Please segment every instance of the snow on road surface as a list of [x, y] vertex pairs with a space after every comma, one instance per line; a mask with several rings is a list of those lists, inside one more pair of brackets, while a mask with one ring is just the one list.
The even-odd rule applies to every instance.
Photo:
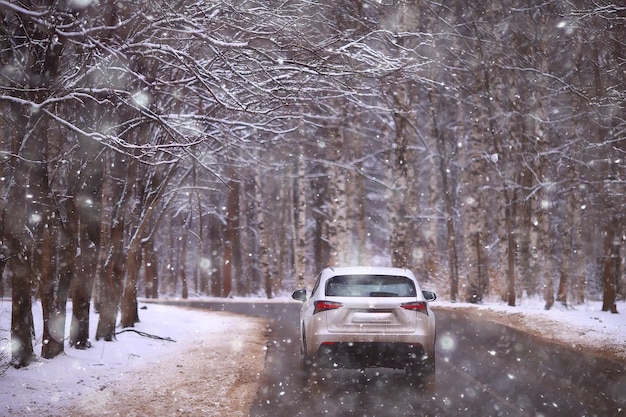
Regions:
[[[92, 349], [81, 351], [66, 347], [65, 355], [51, 360], [42, 360], [24, 369], [9, 369], [0, 379], [0, 415], [37, 416], [41, 415], [58, 416], [74, 415], [87, 416], [113, 415], [132, 416], [170, 415], [179, 416], [246, 416], [260, 384], [266, 352], [265, 321], [226, 313], [200, 311], [153, 304], [142, 305], [147, 310], [140, 310], [140, 322], [135, 329], [152, 335], [173, 338], [176, 342], [147, 338], [131, 332], [120, 333], [116, 342], [95, 342]], [[619, 302], [620, 315], [600, 311], [601, 303], [593, 302], [568, 308], [556, 305], [549, 311], [544, 310], [541, 300], [522, 300], [520, 306], [509, 307], [496, 303], [477, 305], [436, 301], [432, 306], [441, 309], [458, 309], [480, 318], [495, 321], [581, 351], [610, 358], [623, 363], [626, 358], [626, 302]], [[0, 301], [0, 351], [9, 337], [11, 301]], [[41, 306], [35, 305], [36, 335], [41, 336]], [[97, 316], [93, 315], [92, 328], [97, 322]], [[263, 302], [258, 299], [246, 301]]]

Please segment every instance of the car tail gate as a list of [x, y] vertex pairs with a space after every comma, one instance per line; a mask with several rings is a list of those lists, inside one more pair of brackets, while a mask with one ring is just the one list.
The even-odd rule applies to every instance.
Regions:
[[328, 331], [334, 333], [368, 333], [372, 334], [379, 333], [401, 334], [414, 332], [417, 326], [418, 316], [415, 312], [402, 307], [403, 303], [411, 302], [411, 300], [397, 298], [392, 301], [388, 300], [371, 300], [361, 301], [357, 299], [346, 301], [342, 300], [342, 308], [327, 311], [327, 321]]
[[413, 279], [403, 275], [354, 274], [333, 276], [326, 281], [325, 288], [325, 294], [330, 305], [337, 305], [332, 303], [341, 303], [341, 308], [331, 309], [326, 309], [327, 328], [329, 332], [344, 333], [395, 333], [399, 334], [415, 332], [417, 323], [425, 318], [427, 313], [426, 305], [417, 299], [418, 287]]

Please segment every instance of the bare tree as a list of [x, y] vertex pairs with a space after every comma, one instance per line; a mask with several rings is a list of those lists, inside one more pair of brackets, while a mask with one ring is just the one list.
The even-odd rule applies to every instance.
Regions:
[[[44, 304], [44, 323], [65, 315], [65, 304], [71, 292], [74, 315], [70, 344], [79, 348], [89, 347], [89, 316], [95, 280], [100, 318], [97, 337], [112, 341], [120, 307], [124, 327], [138, 321], [137, 290], [144, 272], [151, 293], [203, 291], [222, 296], [265, 289], [268, 298], [293, 285], [305, 286], [307, 273], [332, 263], [386, 262], [421, 270], [433, 284], [450, 288], [450, 297], [478, 300], [485, 294], [485, 280], [513, 306], [522, 296], [545, 293], [547, 305], [608, 291], [607, 302], [611, 304], [610, 270], [620, 272], [623, 243], [605, 240], [624, 221], [624, 71], [623, 8], [609, 1], [529, 4], [520, 0], [508, 9], [496, 2], [477, 3], [338, 1], [333, 2], [179, 1], [167, 6], [144, 1], [132, 6], [111, 0], [79, 6], [0, 1], [1, 33], [0, 144], [2, 155], [2, 259], [14, 301], [12, 333], [19, 348], [14, 355], [18, 367], [33, 360], [30, 296], [36, 289]], [[46, 340], [63, 340], [54, 328], [46, 328]], [[55, 356], [63, 346], [51, 344], [43, 355]], [[184, 289], [182, 276], [196, 284]], [[171, 227], [183, 217], [185, 228]]]

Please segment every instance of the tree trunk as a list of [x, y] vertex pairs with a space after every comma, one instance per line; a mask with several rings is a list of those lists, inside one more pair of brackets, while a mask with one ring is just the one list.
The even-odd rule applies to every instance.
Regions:
[[510, 196], [511, 190], [506, 189], [505, 194], [506, 207], [505, 210], [505, 223], [508, 249], [507, 252], [508, 265], [507, 272], [507, 302], [509, 306], [516, 306], [515, 277], [515, 266], [516, 246], [513, 231], [513, 206], [514, 202]]
[[573, 208], [573, 216], [571, 222], [573, 226], [573, 232], [571, 255], [571, 270], [574, 281], [572, 284], [573, 295], [575, 304], [582, 304], [585, 300], [586, 278], [585, 269], [584, 271], [585, 259], [583, 255], [583, 234], [581, 228], [582, 223], [581, 218], [582, 217], [581, 213], [580, 204], [576, 202], [577, 206]]
[[242, 203], [242, 189], [246, 188], [239, 182], [237, 182], [237, 192], [236, 196], [237, 200], [236, 205], [236, 215], [234, 219], [234, 223], [233, 258], [233, 263], [232, 267], [234, 292], [233, 291], [233, 287], [230, 288], [234, 295], [246, 295], [243, 293], [239, 292], [239, 289], [245, 286], [246, 277], [244, 276], [242, 239], [242, 218], [245, 214], [244, 206]]
[[210, 295], [217, 297], [222, 297], [222, 286], [221, 281], [223, 265], [219, 261], [223, 253], [224, 236], [222, 223], [219, 220], [215, 219], [209, 222], [209, 228], [211, 239], [213, 243], [212, 252], [214, 254], [212, 258], [212, 267], [210, 273]]
[[407, 209], [411, 196], [409, 182], [412, 178], [408, 154], [409, 134], [408, 130], [409, 124], [407, 119], [408, 107], [407, 93], [401, 85], [392, 94], [394, 101], [393, 117], [394, 123], [394, 135], [392, 149], [392, 161], [390, 172], [390, 178], [391, 182], [389, 198], [390, 217], [391, 221], [390, 229], [390, 246], [392, 259], [391, 266], [412, 268], [412, 260], [411, 246], [409, 242], [409, 214]]
[[446, 229], [447, 231], [446, 238], [448, 253], [448, 268], [450, 276], [450, 293], [451, 301], [456, 301], [458, 297], [459, 285], [458, 260], [456, 241], [456, 233], [454, 225], [454, 216], [453, 207], [451, 202], [446, 202]]
[[99, 319], [96, 332], [96, 340], [104, 339], [106, 341], [111, 341], [115, 339], [115, 328], [117, 319], [119, 304], [122, 293], [123, 271], [122, 265], [123, 261], [124, 241], [124, 222], [123, 217], [120, 218], [118, 213], [113, 221], [113, 225], [111, 228], [111, 239], [109, 253], [103, 269], [102, 281], [101, 306], [99, 313]]
[[91, 299], [99, 257], [102, 219], [102, 187], [104, 179], [104, 161], [100, 153], [102, 146], [88, 138], [79, 138], [79, 146], [76, 152], [78, 156], [72, 161], [72, 167], [79, 175], [68, 180], [68, 193], [74, 198], [67, 202], [70, 214], [77, 216], [75, 221], [78, 226], [76, 231], [77, 249], [77, 262], [73, 265], [77, 268], [73, 273], [71, 292], [73, 317], [71, 322], [70, 345], [78, 349], [85, 349], [91, 347], [89, 335]]
[[618, 314], [616, 300], [617, 285], [621, 263], [620, 260], [620, 226], [618, 217], [615, 215], [607, 225], [605, 232], [604, 253], [606, 254], [604, 258], [603, 277], [603, 298], [602, 311], [609, 311], [615, 314]]
[[188, 221], [190, 221], [190, 214], [182, 226], [183, 233], [181, 237], [181, 247], [178, 262], [178, 276], [181, 282], [181, 295], [183, 299], [188, 299], [189, 293], [188, 286], [188, 282], [186, 272], [187, 251], [189, 238], [188, 229]]
[[222, 288], [222, 297], [228, 297], [232, 295], [232, 286], [233, 274], [237, 272], [234, 265], [235, 258], [234, 253], [238, 249], [238, 241], [239, 235], [237, 227], [239, 212], [239, 183], [235, 181], [230, 181], [228, 185], [229, 189], [227, 204], [226, 237], [224, 254]]
[[34, 328], [33, 323], [31, 293], [33, 286], [33, 280], [32, 256], [34, 246], [33, 237], [28, 227], [31, 208], [27, 203], [27, 196], [32, 162], [41, 160], [36, 153], [36, 139], [33, 138], [37, 122], [33, 125], [30, 120], [26, 127], [19, 147], [19, 158], [14, 159], [14, 171], [13, 182], [8, 190], [6, 202], [2, 216], [4, 237], [2, 242], [7, 245], [10, 251], [12, 271], [11, 277], [12, 299], [11, 336], [12, 364], [17, 368], [28, 366], [35, 358], [33, 347]]
[[[523, 288], [528, 296], [534, 296], [538, 288], [538, 276], [532, 272], [531, 265], [533, 261], [533, 251], [537, 249], [533, 247], [532, 242], [534, 237], [533, 234], [536, 230], [533, 224], [532, 202], [524, 198], [518, 204], [519, 211], [518, 216], [518, 227], [519, 269], [519, 274]], [[534, 178], [532, 170], [525, 166], [520, 172], [518, 182], [523, 190], [530, 190], [533, 185], [532, 179]], [[522, 139], [526, 140], [526, 135], [522, 135]]]
[[363, 176], [356, 172], [354, 176], [355, 188], [355, 196], [359, 199], [356, 204], [355, 216], [356, 226], [356, 232], [358, 252], [357, 263], [360, 265], [367, 265], [372, 260], [368, 247], [368, 233], [367, 229], [368, 223], [366, 205], [364, 200], [366, 195]]
[[57, 291], [57, 301], [58, 315], [57, 319], [59, 323], [58, 329], [63, 332], [59, 337], [59, 340], [64, 340], [67, 315], [67, 303], [74, 274], [76, 267], [76, 246], [78, 225], [76, 215], [68, 213], [66, 222], [62, 226], [63, 232], [59, 235], [60, 249], [57, 255], [59, 258], [59, 279]]
[[546, 233], [542, 238], [546, 243], [545, 262], [541, 267], [546, 280], [544, 296], [546, 304], [544, 308], [548, 310], [553, 307], [556, 299], [557, 291], [555, 288], [555, 278], [561, 274], [561, 269], [559, 263], [558, 248], [556, 247], [561, 245], [553, 240], [556, 239], [558, 225], [555, 221], [556, 211], [554, 204], [550, 204], [548, 210], [548, 229]]
[[20, 213], [26, 213], [25, 200], [23, 196], [24, 188], [13, 185], [9, 191], [9, 196], [3, 217], [3, 229], [5, 241], [11, 249], [12, 261], [11, 287], [12, 291], [11, 336], [11, 345], [12, 363], [14, 367], [19, 368], [27, 366], [36, 359], [33, 348], [34, 327], [32, 313], [31, 291], [32, 287], [29, 253], [26, 243], [28, 238], [25, 232], [24, 221], [19, 218]]
[[96, 340], [104, 339], [106, 341], [111, 341], [115, 339], [115, 329], [121, 296], [123, 288], [125, 253], [124, 235], [126, 226], [125, 217], [125, 211], [130, 195], [130, 191], [126, 185], [127, 183], [119, 180], [127, 175], [127, 164], [122, 155], [115, 153], [112, 165], [112, 171], [106, 186], [103, 198], [107, 205], [115, 208], [111, 216], [109, 247], [105, 263], [102, 269], [100, 300], [101, 305], [98, 323], [96, 331]]
[[[148, 236], [147, 230], [153, 226], [153, 213], [154, 209], [162, 197], [165, 187], [171, 178], [171, 174], [174, 168], [171, 166], [169, 171], [163, 172], [164, 176], [160, 177], [155, 173], [150, 182], [152, 187], [148, 190], [144, 187], [141, 192], [137, 204], [137, 212], [138, 223], [128, 245], [126, 269], [126, 278], [122, 300], [121, 309], [121, 323], [122, 327], [133, 327], [139, 320], [137, 301], [137, 294], [139, 274], [142, 263], [142, 255], [148, 245], [142, 245], [143, 238]], [[184, 230], [188, 228], [191, 221], [191, 213]], [[133, 177], [137, 170], [133, 169]], [[185, 233], [186, 240], [188, 233]]]
[[27, 265], [28, 262], [20, 261], [21, 265], [14, 268], [11, 281], [12, 293], [11, 337], [12, 355], [12, 363], [15, 368], [19, 368], [27, 366], [35, 360], [34, 347], [33, 349], [34, 327], [32, 312], [31, 290], [32, 284], [29, 279], [30, 273], [30, 269]]
[[468, 302], [475, 303], [481, 303], [487, 291], [487, 287], [488, 283], [486, 275], [486, 257], [483, 252], [483, 245], [480, 231], [474, 233], [470, 240], [473, 242], [473, 246], [472, 250], [473, 254], [471, 257], [472, 261], [471, 263], [473, 267], [471, 273], [472, 275], [469, 281], [470, 288], [469, 289]]
[[298, 289], [307, 287], [305, 281], [306, 253], [306, 221], [307, 197], [305, 181], [306, 169], [306, 162], [304, 156], [304, 148], [300, 145], [297, 169], [295, 199], [295, 222], [294, 226], [295, 230], [294, 247], [295, 260], [294, 265], [295, 274]]
[[[164, 288], [165, 293], [170, 293], [175, 290], [177, 284], [176, 271], [173, 265], [177, 265], [178, 257], [178, 228], [174, 226], [174, 218], [170, 217], [169, 221], [168, 234], [169, 239], [168, 246], [167, 257], [160, 287]], [[212, 295], [219, 295], [219, 287], [217, 292]]]
[[313, 238], [314, 264], [314, 268], [315, 274], [329, 264], [329, 249], [327, 232], [328, 224], [324, 215], [319, 208], [324, 207], [328, 199], [327, 174], [327, 168], [320, 165], [312, 182], [313, 191], [313, 204], [316, 209], [312, 211], [315, 222], [315, 230]]
[[255, 192], [256, 217], [259, 236], [259, 250], [260, 262], [259, 267], [261, 274], [262, 286], [268, 299], [273, 298], [273, 294], [272, 277], [270, 268], [269, 245], [269, 239], [267, 227], [267, 218], [265, 214], [266, 200], [263, 191], [263, 175], [259, 166], [255, 173], [255, 178], [254, 182]]
[[[559, 283], [556, 297], [556, 301], [567, 307], [568, 305], [568, 295], [570, 283], [570, 276], [572, 273], [571, 267], [572, 249], [572, 236], [570, 232], [575, 226], [574, 224], [573, 227], [565, 226], [568, 230], [561, 233], [559, 233], [562, 248], [561, 253], [561, 259], [559, 271]], [[563, 217], [566, 219], [572, 219], [571, 215], [567, 214]]]
[[433, 135], [437, 145], [438, 155], [437, 159], [442, 186], [442, 190], [446, 220], [446, 238], [448, 253], [448, 267], [450, 279], [450, 298], [452, 302], [457, 301], [459, 294], [458, 250], [457, 247], [455, 221], [455, 186], [450, 182], [453, 182], [449, 175], [450, 167], [448, 166], [449, 154], [446, 144], [446, 140], [439, 130], [435, 110], [436, 103], [429, 91], [429, 97], [431, 112], [431, 119]]
[[43, 323], [42, 346], [41, 357], [48, 359], [54, 358], [64, 351], [64, 339], [65, 317], [59, 310], [54, 290], [54, 268], [53, 247], [52, 249], [53, 240], [51, 231], [47, 224], [44, 227], [41, 245], [41, 280], [39, 288], [43, 314]]
[[254, 216], [253, 211], [255, 209], [250, 207], [251, 201], [249, 191], [254, 191], [249, 189], [251, 183], [247, 172], [245, 178], [241, 178], [239, 186], [238, 201], [237, 232], [237, 250], [233, 252], [235, 276], [236, 278], [233, 283], [234, 287], [234, 294], [241, 296], [250, 296], [254, 282], [254, 267], [250, 262], [251, 256], [255, 251], [256, 244], [254, 240], [257, 236], [253, 233], [249, 223]]
[[[5, 298], [4, 281], [4, 272], [6, 265], [7, 261], [4, 253], [0, 253], [0, 298]], [[0, 232], [1, 236], [2, 232]]]
[[332, 137], [329, 149], [330, 154], [329, 158], [333, 162], [328, 169], [329, 177], [333, 179], [328, 184], [329, 189], [328, 232], [328, 240], [330, 248], [329, 266], [337, 266], [346, 265], [348, 261], [350, 249], [348, 228], [347, 207], [347, 173], [343, 167], [344, 161], [344, 135], [341, 127], [334, 127], [331, 133]]
[[70, 336], [70, 345], [78, 349], [83, 349], [91, 347], [89, 335], [90, 314], [92, 291], [95, 278], [95, 272], [97, 268], [99, 248], [99, 223], [95, 224], [90, 222], [86, 225], [81, 221], [80, 251], [81, 256], [77, 265], [80, 268], [73, 282], [72, 298], [73, 302], [73, 311], [72, 330]]
[[49, 133], [45, 130], [46, 125], [41, 122], [37, 130], [36, 141], [36, 146], [39, 150], [40, 162], [32, 166], [30, 177], [29, 191], [32, 195], [33, 215], [39, 216], [39, 221], [31, 226], [35, 241], [32, 256], [33, 273], [38, 278], [43, 320], [42, 346], [41, 355], [48, 360], [63, 352], [64, 342], [64, 331], [65, 321], [59, 322], [59, 314], [55, 292], [56, 284], [55, 280], [56, 260], [53, 249], [54, 232], [51, 223], [53, 218], [52, 213], [53, 201], [49, 182], [48, 167], [48, 141]]
[[145, 297], [155, 299], [159, 298], [159, 266], [158, 262], [159, 258], [154, 248], [154, 239], [151, 239], [143, 245], [142, 245], [145, 276], [144, 277], [144, 283]]
[[141, 264], [141, 248], [139, 239], [132, 240], [126, 256], [126, 277], [121, 304], [120, 324], [122, 328], [134, 327], [134, 324], [139, 322], [137, 298], [137, 285], [139, 273], [139, 269]]

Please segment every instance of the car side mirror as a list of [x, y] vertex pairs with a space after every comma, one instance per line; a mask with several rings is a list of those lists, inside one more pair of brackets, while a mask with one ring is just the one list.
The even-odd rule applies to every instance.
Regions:
[[292, 298], [299, 301], [304, 302], [308, 301], [307, 300], [306, 289], [299, 289], [301, 290], [297, 290], [292, 293]]
[[422, 291], [422, 293], [424, 297], [427, 302], [435, 301], [437, 297], [435, 293], [431, 291]]

